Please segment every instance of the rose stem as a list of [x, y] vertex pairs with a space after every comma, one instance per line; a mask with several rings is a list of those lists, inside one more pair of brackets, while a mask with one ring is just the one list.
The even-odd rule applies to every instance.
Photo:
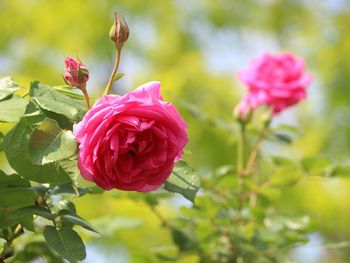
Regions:
[[81, 89], [85, 99], [88, 110], [89, 109], [91, 108], [90, 103], [90, 101], [88, 93], [85, 87], [82, 89]]
[[114, 77], [117, 72], [119, 65], [120, 61], [121, 49], [117, 49], [116, 59], [114, 67], [112, 72], [108, 83], [105, 89], [104, 94], [104, 95], [108, 95], [110, 91], [113, 81]]
[[[255, 145], [248, 159], [247, 165], [246, 166], [242, 173], [244, 174], [242, 175], [247, 175], [252, 172], [252, 170], [256, 162], [256, 159], [260, 149], [262, 141], [264, 137], [267, 127], [264, 127], [261, 131], [259, 135]], [[253, 209], [256, 205], [257, 199], [257, 192], [258, 191], [254, 190], [250, 192], [250, 205]], [[254, 183], [258, 184], [258, 174], [255, 170], [252, 175], [252, 180], [253, 178]]]
[[237, 162], [236, 166], [237, 170], [237, 173], [239, 177], [239, 185], [241, 191], [243, 180], [242, 175], [244, 163], [244, 145], [245, 129], [245, 125], [244, 123], [240, 123], [240, 132], [237, 144]]

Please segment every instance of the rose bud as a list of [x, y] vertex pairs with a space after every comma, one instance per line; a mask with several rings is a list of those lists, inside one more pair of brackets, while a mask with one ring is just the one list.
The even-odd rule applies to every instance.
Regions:
[[150, 82], [123, 96], [115, 95], [106, 95], [96, 102], [94, 106], [89, 110], [80, 123], [74, 125], [73, 130], [79, 144], [78, 166], [84, 179], [94, 182], [104, 189], [109, 190], [114, 188], [129, 191], [147, 192], [159, 188], [169, 177], [176, 161], [182, 156], [184, 147], [187, 143], [187, 125], [174, 106], [168, 102], [164, 101], [160, 94], [160, 82]]
[[78, 59], [76, 60], [68, 56], [67, 56], [65, 60], [65, 68], [64, 79], [67, 84], [73, 86], [77, 87], [83, 90], [84, 89], [86, 88], [86, 82], [88, 81], [89, 77], [89, 72], [85, 65]]
[[289, 107], [298, 103], [298, 102], [306, 97], [306, 90], [311, 82], [311, 75], [304, 71], [304, 60], [289, 53], [283, 54], [269, 54], [267, 53], [253, 60], [247, 69], [243, 70], [239, 73], [239, 77], [242, 82], [248, 86], [249, 91], [242, 100], [239, 107], [239, 111], [243, 114], [249, 109], [253, 109], [266, 104], [272, 111], [274, 115]]
[[129, 29], [127, 24], [124, 18], [120, 19], [118, 15], [116, 13], [115, 16], [115, 24], [114, 22], [110, 30], [109, 35], [110, 39], [114, 42], [117, 48], [117, 49], [121, 49], [122, 45], [123, 47], [124, 42], [126, 42], [129, 36]]

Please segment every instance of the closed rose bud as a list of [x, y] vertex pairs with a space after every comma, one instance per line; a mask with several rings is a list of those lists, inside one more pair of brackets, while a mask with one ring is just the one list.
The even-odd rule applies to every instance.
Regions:
[[123, 47], [124, 42], [126, 42], [129, 36], [129, 29], [126, 22], [124, 18], [120, 19], [116, 13], [115, 15], [115, 21], [112, 26], [110, 30], [109, 35], [110, 39], [114, 42], [117, 48], [117, 49], [121, 49], [122, 45]]
[[78, 59], [76, 60], [68, 56], [67, 56], [65, 60], [65, 71], [64, 76], [65, 82], [69, 85], [77, 87], [81, 89], [85, 89], [86, 85], [87, 80], [88, 82], [89, 76], [89, 72], [85, 65]]

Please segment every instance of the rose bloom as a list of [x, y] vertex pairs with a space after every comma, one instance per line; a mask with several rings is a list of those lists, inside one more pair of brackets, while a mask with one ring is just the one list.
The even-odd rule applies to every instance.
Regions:
[[186, 131], [187, 125], [174, 106], [164, 101], [160, 94], [160, 82], [150, 82], [123, 96], [113, 95], [107, 95], [98, 100], [88, 112], [80, 123], [74, 125], [73, 131], [79, 143], [79, 152], [78, 165], [83, 177], [88, 180], [94, 182], [101, 187], [107, 190], [114, 188], [130, 191], [148, 192], [159, 188], [170, 175], [176, 161], [183, 155], [183, 149], [188, 140]]
[[247, 69], [240, 71], [238, 76], [242, 82], [248, 86], [249, 91], [243, 98], [236, 110], [242, 115], [244, 115], [251, 110], [261, 105], [265, 105], [269, 106], [274, 114], [276, 114], [289, 107], [297, 103], [306, 97], [306, 88], [311, 84], [311, 75], [304, 72], [304, 60], [289, 53], [281, 54], [269, 54], [267, 53], [251, 61], [251, 62]]
[[78, 59], [76, 60], [68, 56], [67, 56], [65, 60], [65, 69], [64, 78], [67, 84], [77, 87], [81, 88], [85, 88], [86, 82], [88, 81], [89, 77], [89, 72], [85, 65]]

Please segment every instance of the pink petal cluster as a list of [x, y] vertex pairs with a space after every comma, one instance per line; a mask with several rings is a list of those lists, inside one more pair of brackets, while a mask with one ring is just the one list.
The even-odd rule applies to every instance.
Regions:
[[64, 78], [67, 84], [80, 88], [85, 88], [87, 82], [89, 78], [89, 72], [85, 65], [78, 59], [76, 60], [68, 56], [67, 56], [65, 60], [65, 69]]
[[80, 150], [79, 154], [78, 165], [84, 178], [95, 183], [106, 190], [116, 188], [121, 190], [147, 192], [159, 188], [169, 176], [176, 161], [182, 156], [184, 147], [187, 143], [187, 125], [174, 106], [164, 101], [160, 94], [160, 82], [150, 82], [123, 96], [113, 95], [107, 95], [98, 100], [95, 104], [87, 113], [82, 121], [74, 126], [73, 131], [78, 141]]
[[250, 111], [262, 105], [266, 105], [272, 109], [273, 114], [276, 114], [289, 107], [297, 103], [306, 97], [306, 88], [311, 84], [311, 75], [304, 71], [304, 60], [289, 53], [281, 54], [271, 54], [267, 53], [253, 60], [252, 60], [248, 68], [239, 72], [239, 77], [242, 82], [248, 86], [249, 91], [242, 99], [236, 110], [241, 116], [245, 116]]

